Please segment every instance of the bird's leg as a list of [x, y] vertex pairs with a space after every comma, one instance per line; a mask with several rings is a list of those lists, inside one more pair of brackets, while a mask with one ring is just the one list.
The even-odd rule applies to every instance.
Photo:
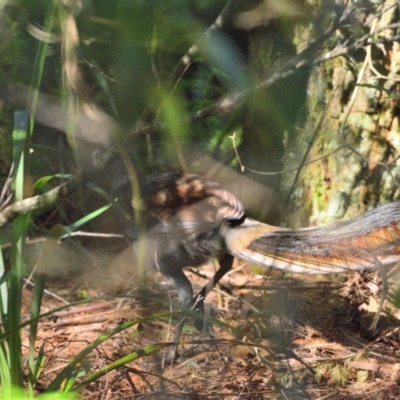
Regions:
[[[167, 267], [163, 267], [163, 265], [158, 265], [159, 270], [167, 277], [171, 280], [177, 292], [180, 301], [183, 307], [189, 309], [193, 307], [193, 293], [192, 286], [190, 282], [184, 273], [182, 269]], [[177, 349], [177, 344], [169, 349], [164, 359], [164, 363], [171, 363], [175, 361], [179, 356]], [[185, 317], [181, 317], [175, 329], [172, 341], [178, 343], [180, 339], [184, 323]]]
[[212, 289], [220, 280], [222, 277], [232, 269], [234, 257], [228, 253], [225, 253], [219, 260], [219, 268], [216, 272], [214, 276], [202, 289], [199, 293], [195, 298], [196, 299], [200, 298], [204, 300], [207, 295]]
[[[173, 284], [177, 291], [179, 299], [183, 306], [188, 308], [192, 308], [200, 313], [204, 313], [204, 300], [209, 292], [232, 267], [233, 263], [233, 256], [227, 253], [225, 253], [219, 260], [220, 267], [219, 268], [212, 279], [203, 288], [198, 295], [193, 298], [193, 295], [191, 283], [181, 269], [163, 268], [159, 266], [161, 272], [165, 274], [168, 278], [172, 280]], [[173, 338], [173, 342], [178, 343], [180, 339], [185, 318], [184, 316], [179, 321], [175, 329]], [[177, 349], [177, 344], [170, 349], [164, 361], [168, 362], [172, 362], [178, 358], [179, 356]], [[195, 327], [200, 331], [208, 332], [209, 328], [203, 318], [195, 318], [194, 323]]]
[[[232, 269], [234, 257], [228, 253], [226, 253], [221, 257], [219, 259], [219, 268], [216, 272], [212, 279], [204, 286], [197, 296], [193, 299], [193, 303], [195, 306], [195, 310], [200, 312], [204, 314], [204, 300], [207, 295], [220, 280], [224, 275]], [[208, 332], [209, 328], [208, 325], [204, 319], [196, 319], [194, 323], [195, 327], [200, 331]]]

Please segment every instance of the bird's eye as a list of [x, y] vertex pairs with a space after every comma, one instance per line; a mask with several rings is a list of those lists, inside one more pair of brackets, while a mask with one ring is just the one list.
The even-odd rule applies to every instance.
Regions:
[[246, 218], [246, 215], [243, 215], [241, 218], [237, 219], [233, 219], [227, 220], [227, 224], [231, 227], [234, 227], [239, 226], [243, 223]]

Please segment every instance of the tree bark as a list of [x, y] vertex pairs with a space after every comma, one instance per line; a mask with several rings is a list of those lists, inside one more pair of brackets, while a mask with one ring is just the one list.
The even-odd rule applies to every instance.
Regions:
[[285, 222], [290, 227], [297, 228], [302, 226], [327, 224], [359, 215], [367, 210], [399, 198], [399, 142], [400, 144], [398, 97], [399, 86], [398, 73], [400, 65], [400, 47], [398, 42], [390, 40], [396, 33], [396, 28], [384, 28], [398, 21], [397, 1], [389, 0], [378, 6], [352, 12], [349, 17], [350, 27], [338, 30], [333, 39], [337, 46], [347, 42], [348, 46], [363, 35], [370, 34], [370, 40], [379, 42], [369, 45], [362, 51], [354, 51], [321, 65], [313, 70], [308, 86], [307, 121], [296, 136], [290, 141], [285, 154], [285, 169], [291, 169], [303, 164], [302, 168], [284, 176], [282, 187], [286, 200], [286, 215], [290, 215]]

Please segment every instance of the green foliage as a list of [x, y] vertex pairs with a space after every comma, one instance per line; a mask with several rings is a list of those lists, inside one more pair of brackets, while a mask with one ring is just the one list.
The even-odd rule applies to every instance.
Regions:
[[54, 179], [58, 178], [64, 180], [73, 178], [73, 175], [69, 174], [54, 174], [56, 175], [42, 177], [36, 181], [34, 185], [33, 184], [33, 189], [39, 191], [46, 191], [44, 190], [49, 188], [47, 184]]
[[315, 373], [314, 380], [318, 383], [325, 381], [332, 382], [336, 385], [340, 386], [344, 386], [352, 382], [363, 383], [368, 382], [371, 377], [370, 372], [366, 370], [352, 368], [346, 363], [341, 360], [333, 360], [325, 362], [319, 363], [314, 367]]
[[72, 393], [53, 393], [45, 394], [38, 396], [27, 396], [22, 389], [17, 387], [13, 387], [9, 394], [4, 391], [0, 395], [2, 400], [26, 400], [30, 399], [47, 400], [73, 400], [78, 398]]
[[79, 290], [77, 293], [77, 297], [80, 299], [87, 299], [89, 298], [89, 294], [87, 290]]
[[0, 85], [8, 84], [15, 81], [24, 80], [26, 84], [31, 76], [31, 71], [27, 72], [27, 65], [24, 65], [24, 55], [28, 51], [29, 45], [26, 40], [26, 37], [21, 26], [21, 20], [17, 21], [9, 15], [8, 15], [0, 9], [1, 27], [0, 56]]
[[[13, 220], [10, 257], [11, 263], [10, 272], [6, 274], [2, 251], [0, 253], [0, 271], [2, 275], [0, 290], [0, 306], [2, 321], [2, 328], [0, 332], [0, 376], [3, 399], [35, 398], [36, 383], [42, 372], [46, 357], [43, 351], [43, 347], [37, 350], [35, 346], [39, 320], [43, 317], [40, 312], [45, 285], [45, 268], [41, 268], [41, 264], [46, 263], [46, 255], [51, 253], [56, 242], [62, 234], [70, 233], [108, 209], [111, 205], [106, 205], [89, 213], [64, 229], [61, 225], [55, 225], [49, 230], [48, 239], [43, 246], [42, 250], [43, 258], [37, 267], [37, 272], [34, 277], [34, 287], [32, 295], [31, 314], [31, 319], [23, 324], [21, 322], [21, 306], [23, 277], [25, 276], [25, 245], [27, 236], [32, 223], [31, 215], [27, 213], [19, 216]], [[32, 189], [26, 178], [30, 173], [31, 158], [35, 156], [30, 151], [31, 134], [34, 130], [33, 120], [30, 126], [27, 113], [18, 111], [15, 114], [13, 136], [13, 162], [14, 166], [11, 186], [14, 193], [14, 201], [20, 201], [27, 197]], [[45, 40], [39, 40], [38, 46], [31, 78], [31, 88], [28, 99], [32, 112], [35, 112], [38, 99], [38, 91], [46, 71], [45, 64], [50, 44]], [[28, 376], [28, 393], [24, 393], [23, 389], [25, 372], [22, 360], [21, 335], [21, 329], [23, 325], [29, 325]], [[44, 33], [51, 33], [54, 26], [56, 9], [62, 3], [57, 1], [50, 1], [47, 8], [44, 26]], [[61, 173], [49, 176], [40, 177], [33, 186], [34, 190], [45, 191], [53, 178], [70, 179], [70, 175]], [[75, 381], [73, 379], [75, 368], [64, 384], [65, 376], [60, 378], [65, 392], [70, 392]], [[50, 393], [39, 397], [45, 399], [71, 399], [75, 397], [71, 394]], [[3, 57], [0, 68], [7, 64]], [[10, 51], [9, 56], [15, 57]]]
[[323, 380], [332, 380], [336, 385], [343, 386], [348, 382], [350, 375], [348, 367], [340, 361], [331, 361], [327, 362], [321, 363], [314, 368], [315, 372], [315, 376], [314, 378], [317, 383], [319, 383]]
[[339, 363], [333, 367], [330, 371], [330, 374], [335, 383], [340, 386], [344, 386], [349, 380], [350, 376], [350, 372], [347, 366], [346, 365], [342, 365]]

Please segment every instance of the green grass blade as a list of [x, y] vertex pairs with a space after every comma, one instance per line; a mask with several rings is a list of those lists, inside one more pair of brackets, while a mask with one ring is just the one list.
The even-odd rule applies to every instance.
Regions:
[[[9, 355], [8, 353], [11, 376], [11, 382], [16, 386], [22, 386], [23, 378], [20, 331], [15, 329], [20, 326], [21, 318], [22, 279], [25, 268], [23, 254], [23, 249], [26, 237], [26, 233], [30, 218], [29, 214], [18, 216], [13, 222], [12, 228], [11, 267], [9, 284], [8, 309], [6, 329], [13, 332], [9, 338], [8, 343]], [[24, 166], [26, 149], [25, 144], [27, 137], [28, 113], [24, 111], [16, 111], [14, 119], [13, 144], [13, 151], [14, 171], [12, 179], [12, 186], [14, 190], [15, 201], [21, 201], [24, 197], [24, 176], [25, 170]]]
[[160, 314], [156, 314], [146, 317], [130, 321], [127, 322], [118, 326], [112, 330], [106, 333], [101, 335], [95, 340], [91, 343], [74, 358], [58, 375], [47, 388], [45, 392], [53, 392], [58, 390], [61, 388], [66, 388], [68, 382], [73, 374], [74, 370], [78, 363], [82, 363], [85, 357], [95, 349], [107, 340], [114, 336], [120, 332], [132, 326], [151, 320], [157, 319], [174, 315], [174, 313], [164, 313]]
[[[39, 89], [43, 74], [44, 67], [48, 51], [49, 44], [46, 41], [42, 40], [39, 43], [38, 49], [36, 55], [34, 67], [32, 75], [32, 79], [31, 88], [29, 95], [28, 102], [32, 115], [34, 115], [36, 108], [38, 98], [39, 94]], [[56, 0], [51, 0], [48, 11], [46, 16], [43, 31], [51, 34], [55, 18], [55, 10]], [[31, 131], [33, 128], [33, 119], [31, 122]]]
[[46, 187], [47, 183], [56, 178], [63, 180], [71, 180], [73, 179], [73, 175], [69, 174], [57, 174], [53, 175], [47, 176], [42, 177], [35, 182], [32, 189], [37, 190], [43, 191]]
[[14, 191], [14, 197], [15, 201], [23, 200], [24, 194], [24, 175], [25, 171], [24, 167], [25, 161], [25, 146], [27, 135], [28, 113], [25, 111], [15, 111], [14, 116], [14, 128], [12, 136], [13, 136], [13, 161], [14, 167], [12, 177], [12, 187]]
[[31, 394], [33, 394], [33, 390], [36, 384], [37, 376], [40, 366], [41, 360], [39, 356], [35, 362], [35, 348], [38, 325], [40, 317], [40, 311], [45, 287], [46, 277], [46, 272], [49, 268], [48, 263], [55, 251], [55, 247], [57, 246], [57, 241], [62, 231], [63, 227], [60, 225], [54, 225], [50, 231], [41, 251], [41, 256], [37, 266], [37, 271], [34, 277], [34, 284], [31, 308], [30, 338], [29, 349], [29, 389]]
[[12, 388], [11, 375], [8, 362], [7, 361], [7, 356], [6, 351], [3, 345], [1, 345], [0, 348], [0, 371], [1, 387], [3, 396], [6, 398], [12, 394]]
[[106, 211], [107, 210], [112, 206], [112, 204], [108, 204], [106, 205], [101, 207], [82, 218], [70, 225], [64, 228], [64, 230], [61, 236], [66, 236], [70, 233], [74, 231], [86, 223], [95, 218]]
[[35, 365], [35, 369], [33, 372], [33, 378], [35, 383], [43, 370], [45, 363], [48, 358], [45, 353], [44, 351], [45, 343], [43, 342], [39, 350], [37, 358]]
[[1, 275], [0, 284], [0, 311], [2, 319], [3, 325], [3, 327], [6, 322], [6, 320], [5, 320], [7, 312], [8, 296], [8, 289], [7, 284], [6, 282], [8, 278], [8, 274], [5, 269], [1, 246], [0, 247], [0, 277]]
[[[38, 366], [35, 362], [35, 348], [37, 332], [38, 325], [38, 321], [37, 317], [40, 315], [40, 311], [45, 285], [46, 278], [45, 275], [37, 274], [35, 276], [31, 308], [31, 319], [29, 341], [29, 390], [31, 395], [33, 395], [33, 390], [36, 384]], [[37, 361], [40, 362], [39, 358]]]
[[126, 356], [121, 358], [97, 371], [84, 380], [74, 388], [74, 391], [77, 392], [82, 389], [86, 386], [91, 383], [108, 373], [116, 369], [125, 365], [130, 362], [134, 361], [144, 356], [149, 355], [164, 348], [168, 346], [172, 346], [172, 343], [155, 343], [144, 348], [138, 351], [136, 351]]

